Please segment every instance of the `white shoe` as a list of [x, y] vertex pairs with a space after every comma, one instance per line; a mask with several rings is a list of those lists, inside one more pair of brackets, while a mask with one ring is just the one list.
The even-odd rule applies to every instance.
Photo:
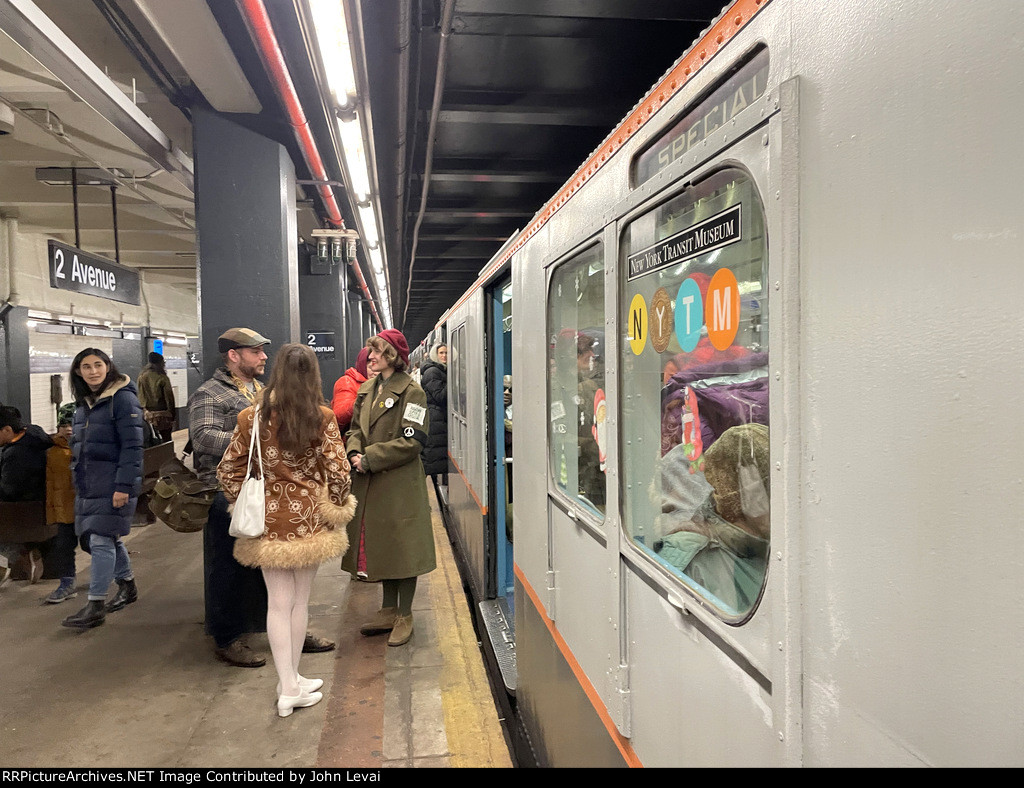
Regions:
[[[324, 683], [323, 679], [313, 679], [302, 677], [301, 674], [298, 678], [298, 683], [300, 692], [311, 693], [320, 689]], [[282, 692], [282, 686], [279, 681], [276, 688], [276, 693], [280, 696]]]
[[318, 692], [306, 693], [301, 691], [297, 696], [279, 696], [277, 703], [278, 716], [283, 717], [290, 716], [295, 708], [308, 707], [315, 705], [321, 701], [323, 697], [322, 693]]

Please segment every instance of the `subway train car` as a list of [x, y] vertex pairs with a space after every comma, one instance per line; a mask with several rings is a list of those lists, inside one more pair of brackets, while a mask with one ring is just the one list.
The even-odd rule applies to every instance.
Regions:
[[1024, 320], [1021, 316], [1024, 160], [1018, 143], [1024, 108], [1024, 6], [1014, 2], [868, 1], [834, 6], [789, 0], [737, 0], [681, 57], [555, 196], [494, 258], [475, 285], [441, 319], [451, 343], [448, 522], [520, 735], [539, 764], [557, 766], [1024, 765], [1024, 475], [1021, 470]]

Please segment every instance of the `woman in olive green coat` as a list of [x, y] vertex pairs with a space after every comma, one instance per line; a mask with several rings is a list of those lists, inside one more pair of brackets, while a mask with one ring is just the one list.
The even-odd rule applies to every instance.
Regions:
[[[389, 646], [401, 646], [411, 638], [413, 625], [411, 610], [417, 576], [434, 570], [436, 563], [426, 480], [420, 457], [430, 431], [425, 393], [406, 372], [409, 351], [405, 337], [397, 329], [389, 329], [366, 341], [369, 348], [368, 371], [379, 373], [359, 386], [350, 429], [346, 437], [346, 451], [353, 469], [352, 492], [359, 504], [348, 526], [351, 545], [364, 544], [368, 580], [382, 580], [383, 594], [382, 609], [359, 629], [365, 635], [390, 632]], [[343, 557], [342, 568], [356, 575], [359, 549], [352, 549]]]

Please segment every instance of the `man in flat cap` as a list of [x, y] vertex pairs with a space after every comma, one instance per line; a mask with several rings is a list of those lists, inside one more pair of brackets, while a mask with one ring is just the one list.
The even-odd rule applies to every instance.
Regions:
[[[238, 564], [233, 555], [234, 538], [229, 535], [230, 518], [227, 499], [219, 491], [210, 510], [204, 533], [204, 564], [206, 632], [214, 638], [216, 657], [237, 667], [259, 667], [265, 664], [266, 658], [253, 652], [242, 637], [248, 633], [266, 631], [267, 594], [261, 571]], [[217, 487], [216, 470], [231, 440], [240, 412], [256, 402], [262, 387], [259, 378], [263, 375], [268, 357], [265, 348], [271, 342], [251, 329], [238, 327], [227, 330], [217, 340], [223, 363], [191, 396], [188, 403], [190, 439], [193, 447], [195, 468], [201, 480], [213, 487]], [[307, 634], [302, 651], [326, 651], [336, 647], [333, 642]]]

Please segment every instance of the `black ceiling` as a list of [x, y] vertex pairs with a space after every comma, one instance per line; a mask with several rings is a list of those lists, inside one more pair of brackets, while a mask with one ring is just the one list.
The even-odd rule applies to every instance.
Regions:
[[400, 0], [377, 0], [362, 3], [379, 179], [388, 235], [394, 322], [416, 344], [434, 327], [438, 318], [474, 282], [482, 268], [513, 233], [522, 228], [724, 8], [724, 0], [456, 0], [451, 16], [441, 101], [438, 109], [425, 210], [420, 212], [444, 5], [436, 0], [414, 0], [411, 18], [408, 117], [405, 178], [399, 174], [397, 150]]
[[[351, 0], [347, 5], [360, 11], [367, 66], [376, 163], [395, 325], [405, 332], [412, 346], [419, 343], [509, 237], [524, 226], [722, 10], [726, 0], [453, 0], [411, 0]], [[341, 179], [339, 162], [328, 156], [331, 120], [310, 60], [309, 35], [304, 36], [300, 0], [265, 3], [331, 178]], [[234, 2], [207, 0], [265, 107], [250, 123], [289, 146], [296, 162], [301, 162], [290, 127], [265, 84], [266, 79]], [[448, 29], [440, 103], [432, 114], [443, 28]], [[436, 114], [434, 145], [428, 150], [431, 116]], [[431, 172], [423, 203], [424, 172]], [[299, 178], [309, 177], [299, 163]]]

